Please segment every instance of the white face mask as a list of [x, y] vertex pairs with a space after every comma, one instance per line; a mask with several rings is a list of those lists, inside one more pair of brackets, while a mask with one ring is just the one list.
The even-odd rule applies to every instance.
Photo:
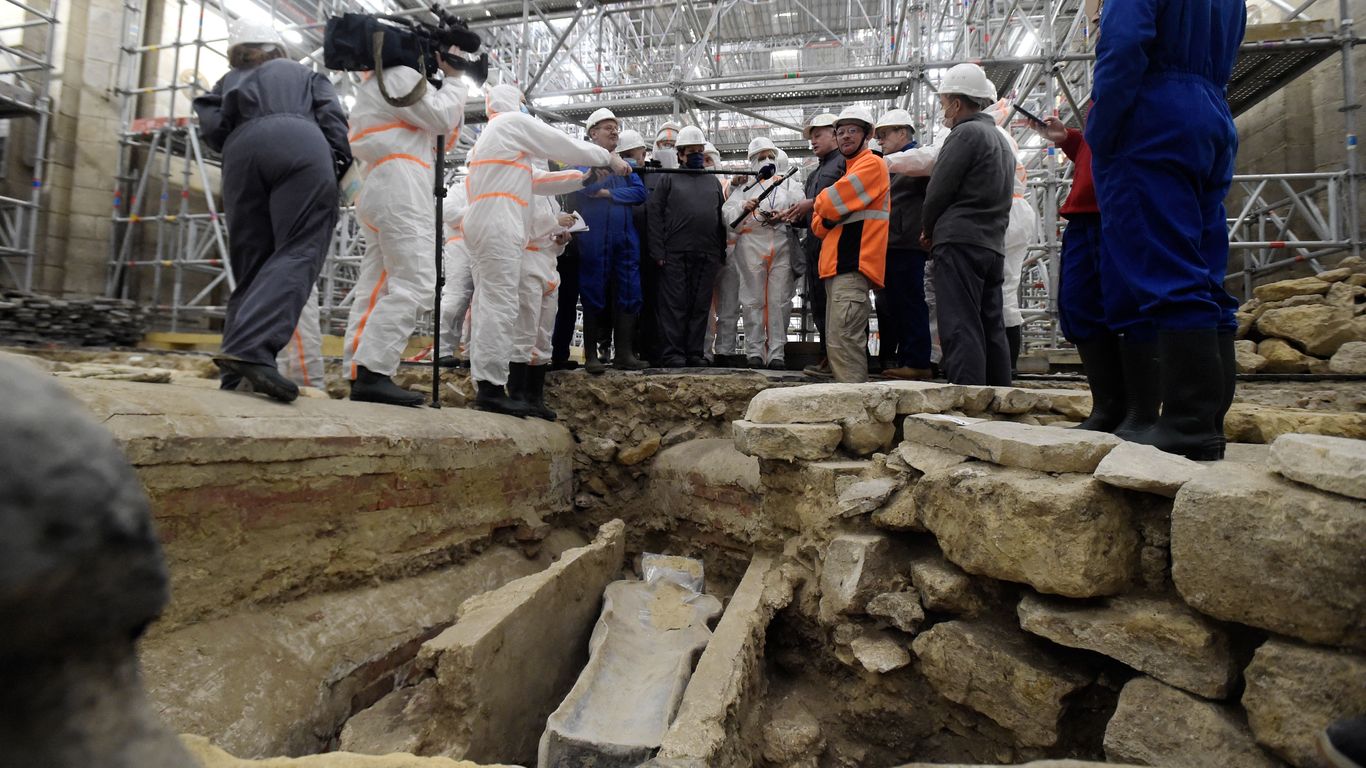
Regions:
[[676, 151], [672, 148], [655, 148], [652, 153], [652, 159], [658, 162], [662, 168], [669, 169], [673, 169], [678, 167], [678, 160]]
[[774, 166], [776, 172], [776, 160], [772, 159], [760, 159], [756, 158], [756, 159], [751, 160], [751, 167], [753, 171], [760, 172], [766, 166]]

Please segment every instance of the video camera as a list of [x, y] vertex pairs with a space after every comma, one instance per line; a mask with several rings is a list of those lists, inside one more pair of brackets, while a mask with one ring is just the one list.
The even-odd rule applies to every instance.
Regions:
[[482, 43], [478, 34], [470, 30], [466, 22], [443, 9], [436, 3], [428, 8], [439, 22], [432, 24], [394, 15], [349, 13], [328, 19], [324, 41], [324, 65], [331, 69], [347, 71], [372, 71], [395, 66], [406, 66], [418, 70], [435, 86], [441, 85], [436, 73], [442, 61], [461, 71], [479, 86], [487, 79], [489, 63], [487, 53], [471, 58], [449, 54], [448, 48], [455, 46], [468, 55], [478, 53]]

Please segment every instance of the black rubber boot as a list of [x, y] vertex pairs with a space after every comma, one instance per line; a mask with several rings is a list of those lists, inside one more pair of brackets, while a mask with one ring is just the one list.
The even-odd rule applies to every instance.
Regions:
[[558, 415], [544, 403], [544, 395], [545, 377], [550, 368], [546, 364], [537, 366], [529, 366], [527, 370], [526, 383], [523, 400], [530, 410], [533, 417], [539, 418], [549, 421], [556, 421]]
[[1162, 411], [1155, 426], [1136, 435], [1134, 441], [1197, 461], [1211, 461], [1220, 459], [1224, 452], [1224, 437], [1216, 428], [1227, 390], [1223, 375], [1223, 362], [1220, 357], [1218, 333], [1214, 329], [1188, 331], [1164, 332], [1160, 335], [1159, 346]]
[[297, 399], [299, 392], [298, 386], [280, 374], [274, 365], [247, 362], [233, 358], [218, 357], [213, 359], [224, 375], [220, 383], [220, 388], [226, 389], [233, 377], [237, 377], [237, 382], [230, 387], [235, 390], [244, 378], [250, 384], [252, 391], [282, 402], [289, 403]]
[[634, 344], [638, 315], [621, 313], [616, 316], [615, 329], [615, 337], [616, 351], [614, 363], [615, 367], [621, 370], [639, 371], [649, 367], [649, 363], [638, 358], [634, 352]]
[[437, 365], [442, 368], [455, 369], [468, 366], [458, 357], [454, 355], [439, 356], [437, 361]]
[[599, 355], [599, 343], [600, 327], [598, 315], [585, 309], [583, 316], [583, 345], [585, 360], [585, 371], [591, 375], [600, 375], [606, 372], [606, 366], [602, 361]]
[[1115, 336], [1106, 336], [1090, 341], [1077, 343], [1076, 347], [1081, 358], [1093, 400], [1091, 415], [1074, 428], [1102, 432], [1111, 432], [1124, 420], [1126, 412], [1126, 402], [1120, 340]]
[[1234, 400], [1236, 389], [1237, 366], [1234, 333], [1220, 333], [1218, 337], [1219, 354], [1222, 366], [1222, 378], [1225, 389], [1221, 407], [1217, 415], [1216, 428], [1220, 436], [1224, 435], [1224, 424], [1225, 418]]
[[1356, 716], [1338, 720], [1328, 725], [1321, 733], [1318, 740], [1319, 755], [1333, 768], [1366, 768], [1366, 716]]
[[527, 402], [526, 394], [528, 379], [528, 363], [512, 362], [509, 366], [509, 373], [506, 388], [507, 396], [514, 400]]
[[486, 381], [476, 380], [476, 396], [471, 405], [475, 408], [486, 411], [524, 418], [531, 414], [527, 404], [509, 397], [503, 386]]
[[1139, 434], [1157, 423], [1161, 401], [1160, 361], [1158, 355], [1158, 345], [1154, 342], [1139, 344], [1126, 343], [1121, 346], [1124, 391], [1126, 404], [1126, 415], [1114, 432], [1115, 436], [1131, 441]]
[[375, 373], [363, 366], [357, 366], [357, 377], [351, 382], [350, 399], [354, 401], [370, 402], [410, 407], [419, 407], [427, 400], [424, 394], [405, 389], [394, 383], [390, 377]]

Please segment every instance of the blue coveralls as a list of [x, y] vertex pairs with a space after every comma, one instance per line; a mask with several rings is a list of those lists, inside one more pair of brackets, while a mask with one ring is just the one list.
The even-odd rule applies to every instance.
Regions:
[[[639, 314], [642, 307], [640, 276], [640, 248], [633, 217], [633, 207], [647, 201], [647, 191], [639, 176], [634, 173], [624, 177], [612, 176], [575, 192], [574, 205], [589, 227], [589, 231], [578, 234], [580, 257], [580, 296], [585, 312], [600, 312], [607, 308], [608, 286], [614, 284], [616, 304], [627, 315]], [[594, 197], [595, 193], [604, 189], [610, 191], [611, 199]]]
[[1106, 247], [1145, 316], [1152, 317], [1160, 331], [1211, 329], [1233, 331], [1237, 303], [1223, 287], [1229, 255], [1224, 201], [1231, 184], [1238, 139], [1226, 98], [1226, 89], [1245, 29], [1245, 0], [1124, 0], [1104, 5], [1094, 78], [1093, 104], [1084, 134], [1093, 154], [1093, 171]]

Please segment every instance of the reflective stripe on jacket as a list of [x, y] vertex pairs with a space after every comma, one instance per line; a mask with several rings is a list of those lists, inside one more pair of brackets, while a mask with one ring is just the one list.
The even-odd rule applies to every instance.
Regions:
[[815, 198], [812, 232], [822, 240], [818, 274], [823, 279], [846, 273], [861, 272], [878, 288], [883, 288], [890, 213], [890, 176], [882, 159], [865, 148], [852, 158], [846, 160], [846, 174]]

